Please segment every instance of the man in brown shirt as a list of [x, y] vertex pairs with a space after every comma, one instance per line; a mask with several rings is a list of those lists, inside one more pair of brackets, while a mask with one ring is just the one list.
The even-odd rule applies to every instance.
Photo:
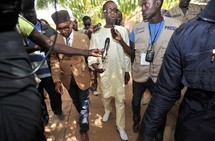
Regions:
[[[89, 94], [90, 80], [90, 75], [88, 66], [86, 62], [86, 58], [83, 56], [76, 56], [61, 54], [52, 53], [50, 58], [52, 75], [53, 79], [55, 83], [55, 88], [59, 93], [63, 94], [63, 84], [69, 93], [77, 110], [79, 114], [80, 134], [81, 132], [82, 141], [88, 141], [89, 139], [87, 133], [89, 129], [89, 123], [88, 119], [89, 109]], [[67, 11], [66, 10], [62, 10], [56, 12], [52, 14], [52, 19], [53, 19], [60, 34], [58, 34], [56, 42], [61, 44], [65, 44], [72, 47], [79, 47], [80, 49], [87, 50], [89, 47], [89, 38], [84, 34], [77, 32], [72, 29], [73, 24]]]

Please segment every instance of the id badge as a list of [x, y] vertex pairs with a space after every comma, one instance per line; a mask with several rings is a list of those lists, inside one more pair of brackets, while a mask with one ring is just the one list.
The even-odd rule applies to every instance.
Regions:
[[140, 65], [150, 65], [150, 63], [145, 61], [146, 53], [141, 53], [141, 60]]

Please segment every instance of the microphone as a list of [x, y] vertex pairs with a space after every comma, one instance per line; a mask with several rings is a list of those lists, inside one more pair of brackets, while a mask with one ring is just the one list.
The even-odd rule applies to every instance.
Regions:
[[93, 30], [94, 32], [100, 29], [101, 27], [101, 23], [99, 23], [93, 27]]
[[102, 63], [104, 61], [107, 55], [107, 54], [109, 47], [110, 42], [110, 38], [107, 37], [105, 41], [104, 48], [104, 52], [102, 54]]

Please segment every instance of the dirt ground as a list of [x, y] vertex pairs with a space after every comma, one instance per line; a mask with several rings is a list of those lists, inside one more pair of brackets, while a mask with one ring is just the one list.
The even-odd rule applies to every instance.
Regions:
[[[63, 102], [63, 109], [65, 116], [65, 120], [61, 121], [56, 118], [50, 108], [49, 99], [46, 99], [46, 101], [48, 108], [50, 120], [48, 124], [45, 129], [45, 134], [48, 141], [80, 141], [79, 127], [77, 123], [78, 118], [78, 114], [67, 92], [62, 96]], [[109, 119], [107, 123], [102, 122], [102, 117], [104, 113], [103, 105], [102, 104], [101, 95], [96, 96], [91, 93], [90, 96], [90, 112], [89, 116], [90, 126], [88, 133], [90, 141], [121, 141], [119, 134], [116, 128], [115, 121], [116, 121], [115, 110], [114, 108]], [[128, 135], [128, 141], [136, 141], [137, 137], [137, 134], [133, 133], [132, 126], [133, 125], [132, 118], [132, 109], [131, 105], [132, 93], [132, 88], [130, 82], [126, 87], [126, 131]], [[177, 116], [178, 106], [176, 103], [176, 106], [172, 108], [171, 112], [169, 112], [167, 120], [166, 128], [165, 130], [164, 141], [173, 141], [173, 136], [176, 118]], [[143, 115], [147, 105], [142, 105], [142, 114]], [[151, 97], [147, 92], [146, 97]], [[114, 102], [112, 106], [114, 107]]]

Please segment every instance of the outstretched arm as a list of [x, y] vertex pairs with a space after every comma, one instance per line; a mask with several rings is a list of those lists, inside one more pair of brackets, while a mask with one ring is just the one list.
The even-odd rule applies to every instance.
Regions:
[[65, 45], [55, 43], [55, 45], [53, 42], [53, 41], [41, 33], [37, 31], [33, 24], [28, 21], [20, 15], [19, 16], [18, 21], [19, 29], [18, 29], [25, 38], [28, 38], [37, 45], [41, 47], [42, 50], [47, 50], [51, 48], [53, 44], [54, 44], [54, 46], [53, 51], [58, 53], [74, 55], [90, 56], [94, 56], [97, 57], [101, 56], [101, 51], [97, 50], [99, 49], [87, 50], [83, 50], [75, 48], [72, 48]]
[[[67, 46], [63, 44], [55, 43], [55, 44], [53, 50], [55, 52], [65, 54], [75, 55], [92, 56], [98, 57], [101, 56], [101, 51], [97, 49], [87, 50], [83, 50], [75, 48], [72, 48]], [[54, 42], [50, 39], [36, 30], [35, 28], [31, 33], [28, 38], [34, 42], [35, 44], [39, 45], [42, 49], [47, 50], [54, 44]]]

